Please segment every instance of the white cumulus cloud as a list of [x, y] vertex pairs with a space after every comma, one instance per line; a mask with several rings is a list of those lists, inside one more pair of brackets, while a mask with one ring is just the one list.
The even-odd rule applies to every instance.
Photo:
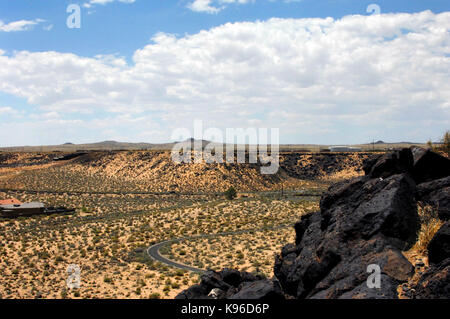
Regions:
[[[172, 128], [190, 126], [193, 118], [203, 119], [212, 127], [248, 127], [255, 123], [263, 127], [279, 127], [281, 136], [303, 136], [305, 142], [342, 141], [345, 137], [351, 142], [368, 142], [374, 136], [404, 136], [409, 139], [426, 140], [437, 131], [450, 126], [450, 12], [435, 14], [429, 11], [415, 14], [386, 14], [375, 16], [348, 16], [341, 19], [283, 19], [275, 18], [265, 21], [230, 23], [181, 37], [159, 32], [152, 38], [152, 42], [134, 53], [133, 63], [129, 64], [120, 56], [108, 56], [84, 57], [69, 53], [20, 51], [8, 56], [0, 51], [0, 91], [26, 99], [30, 105], [36, 105], [41, 112], [56, 112], [63, 117], [84, 113], [106, 112], [109, 119], [101, 120], [103, 131], [116, 128], [113, 123], [131, 123], [134, 118], [141, 126], [131, 125], [128, 130], [122, 130], [123, 137], [129, 139], [144, 131], [153, 132], [150, 126], [159, 125], [161, 141], [169, 140]], [[65, 126], [83, 127], [69, 121]]]
[[20, 20], [7, 23], [4, 23], [1, 19], [0, 22], [0, 32], [11, 32], [24, 31], [32, 29], [32, 27], [40, 23], [45, 22], [45, 20], [40, 19], [36, 19], [34, 20]]
[[129, 3], [133, 3], [137, 0], [90, 0], [90, 1], [83, 4], [83, 6], [87, 8], [91, 8], [92, 6], [97, 4], [104, 5], [105, 5], [109, 3], [116, 2]]

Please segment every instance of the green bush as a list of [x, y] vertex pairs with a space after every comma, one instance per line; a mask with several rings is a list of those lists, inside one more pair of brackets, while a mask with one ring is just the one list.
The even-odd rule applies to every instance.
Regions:
[[443, 151], [450, 155], [450, 131], [446, 131], [446, 132], [443, 137], [442, 140], [443, 145], [442, 146]]
[[225, 192], [225, 196], [228, 200], [232, 200], [237, 197], [237, 193], [234, 187], [232, 186]]

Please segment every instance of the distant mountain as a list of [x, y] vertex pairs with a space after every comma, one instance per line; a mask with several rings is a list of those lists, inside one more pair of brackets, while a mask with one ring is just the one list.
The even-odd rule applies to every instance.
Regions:
[[[147, 143], [143, 142], [137, 143], [121, 142], [109, 140], [93, 143], [79, 144], [67, 143], [59, 145], [27, 146], [4, 147], [0, 149], [0, 151], [13, 152], [57, 152], [110, 151], [116, 151], [125, 150], [129, 151], [138, 150], [153, 150], [157, 151], [172, 150], [176, 143], [180, 143], [187, 146], [194, 146], [194, 138], [189, 138], [181, 142], [163, 143], [159, 144], [155, 143]], [[306, 151], [318, 152], [324, 148], [328, 148], [330, 145], [302, 144], [281, 144], [279, 147], [280, 151], [289, 151], [308, 152]], [[383, 150], [394, 148], [408, 147], [410, 145], [425, 145], [422, 143], [412, 143], [408, 142], [394, 143], [386, 143], [382, 141], [376, 141], [376, 149]], [[371, 150], [373, 146], [373, 143], [364, 144], [352, 145], [361, 148], [364, 150]], [[210, 141], [202, 140], [202, 148], [211, 143]], [[212, 143], [218, 146], [222, 143]]]
[[373, 144], [378, 145], [387, 144], [385, 145], [400, 144], [419, 145], [424, 143], [404, 142], [406, 141], [398, 142], [385, 142], [381, 140], [379, 140], [375, 142], [370, 142], [365, 144], [368, 145], [373, 145]]
[[170, 149], [173, 147], [173, 143], [154, 144], [148, 143], [132, 143], [112, 141], [106, 141], [94, 143], [79, 144], [67, 143], [60, 145], [29, 146], [25, 146], [7, 147], [0, 148], [0, 151], [9, 151], [13, 152], [17, 151], [36, 152], [47, 152], [60, 151], [64, 152], [87, 151], [99, 150], [100, 151], [127, 150], [161, 150]]
[[[67, 143], [59, 145], [29, 146], [24, 146], [6, 147], [0, 148], [0, 151], [19, 152], [52, 152], [56, 151], [65, 152], [88, 151], [107, 151], [130, 150], [171, 150], [177, 142], [156, 144], [157, 143], [148, 143], [142, 142], [138, 143], [120, 142], [112, 140], [93, 143], [79, 144]], [[192, 137], [180, 143], [192, 144], [194, 140]], [[204, 147], [211, 142], [202, 139], [202, 146]]]

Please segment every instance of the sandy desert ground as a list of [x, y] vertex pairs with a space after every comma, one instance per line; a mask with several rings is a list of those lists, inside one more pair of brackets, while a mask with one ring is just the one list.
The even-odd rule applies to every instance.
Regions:
[[[261, 176], [257, 164], [194, 164], [176, 165], [170, 161], [170, 152], [97, 152], [67, 161], [53, 162], [51, 153], [0, 153], [0, 199], [15, 198], [23, 202], [40, 201], [49, 206], [63, 206], [75, 208], [75, 213], [66, 215], [37, 216], [0, 220], [0, 298], [173, 298], [176, 294], [199, 280], [199, 275], [164, 265], [151, 259], [145, 249], [155, 243], [169, 239], [207, 234], [216, 236], [191, 240], [187, 239], [163, 248], [160, 252], [173, 260], [204, 269], [230, 267], [272, 276], [273, 255], [287, 242], [294, 239], [293, 223], [306, 213], [317, 210], [319, 197], [306, 195], [319, 195], [332, 181], [361, 174], [361, 162], [369, 155], [352, 155], [338, 165], [310, 155], [291, 154], [282, 158], [280, 172], [272, 176]], [[68, 290], [66, 282], [68, 277], [67, 266], [76, 263], [81, 269], [81, 288]], [[221, 192], [231, 186], [239, 190], [238, 198], [232, 201], [225, 199]], [[235, 235], [216, 235], [235, 231], [245, 231]]]

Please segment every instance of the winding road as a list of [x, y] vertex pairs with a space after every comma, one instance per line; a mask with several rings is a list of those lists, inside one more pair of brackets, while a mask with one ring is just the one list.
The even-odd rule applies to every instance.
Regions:
[[147, 250], [147, 254], [154, 260], [175, 268], [192, 272], [203, 273], [207, 270], [197, 268], [174, 261], [169, 259], [165, 257], [160, 254], [159, 250], [165, 246], [172, 244], [176, 242], [187, 241], [193, 240], [201, 238], [210, 238], [242, 234], [246, 233], [264, 231], [274, 230], [286, 228], [294, 226], [291, 223], [287, 224], [280, 225], [270, 228], [248, 229], [236, 231], [219, 233], [213, 234], [205, 234], [187, 237], [172, 239], [160, 242], [151, 246]]
[[157, 261], [165, 264], [169, 266], [184, 270], [190, 271], [192, 272], [203, 273], [206, 271], [205, 270], [193, 267], [173, 261], [167, 258], [166, 258], [159, 253], [159, 249], [166, 245], [166, 244], [170, 244], [180, 240], [167, 240], [169, 241], [164, 241], [151, 246], [147, 249], [147, 252], [149, 256], [153, 259]]

